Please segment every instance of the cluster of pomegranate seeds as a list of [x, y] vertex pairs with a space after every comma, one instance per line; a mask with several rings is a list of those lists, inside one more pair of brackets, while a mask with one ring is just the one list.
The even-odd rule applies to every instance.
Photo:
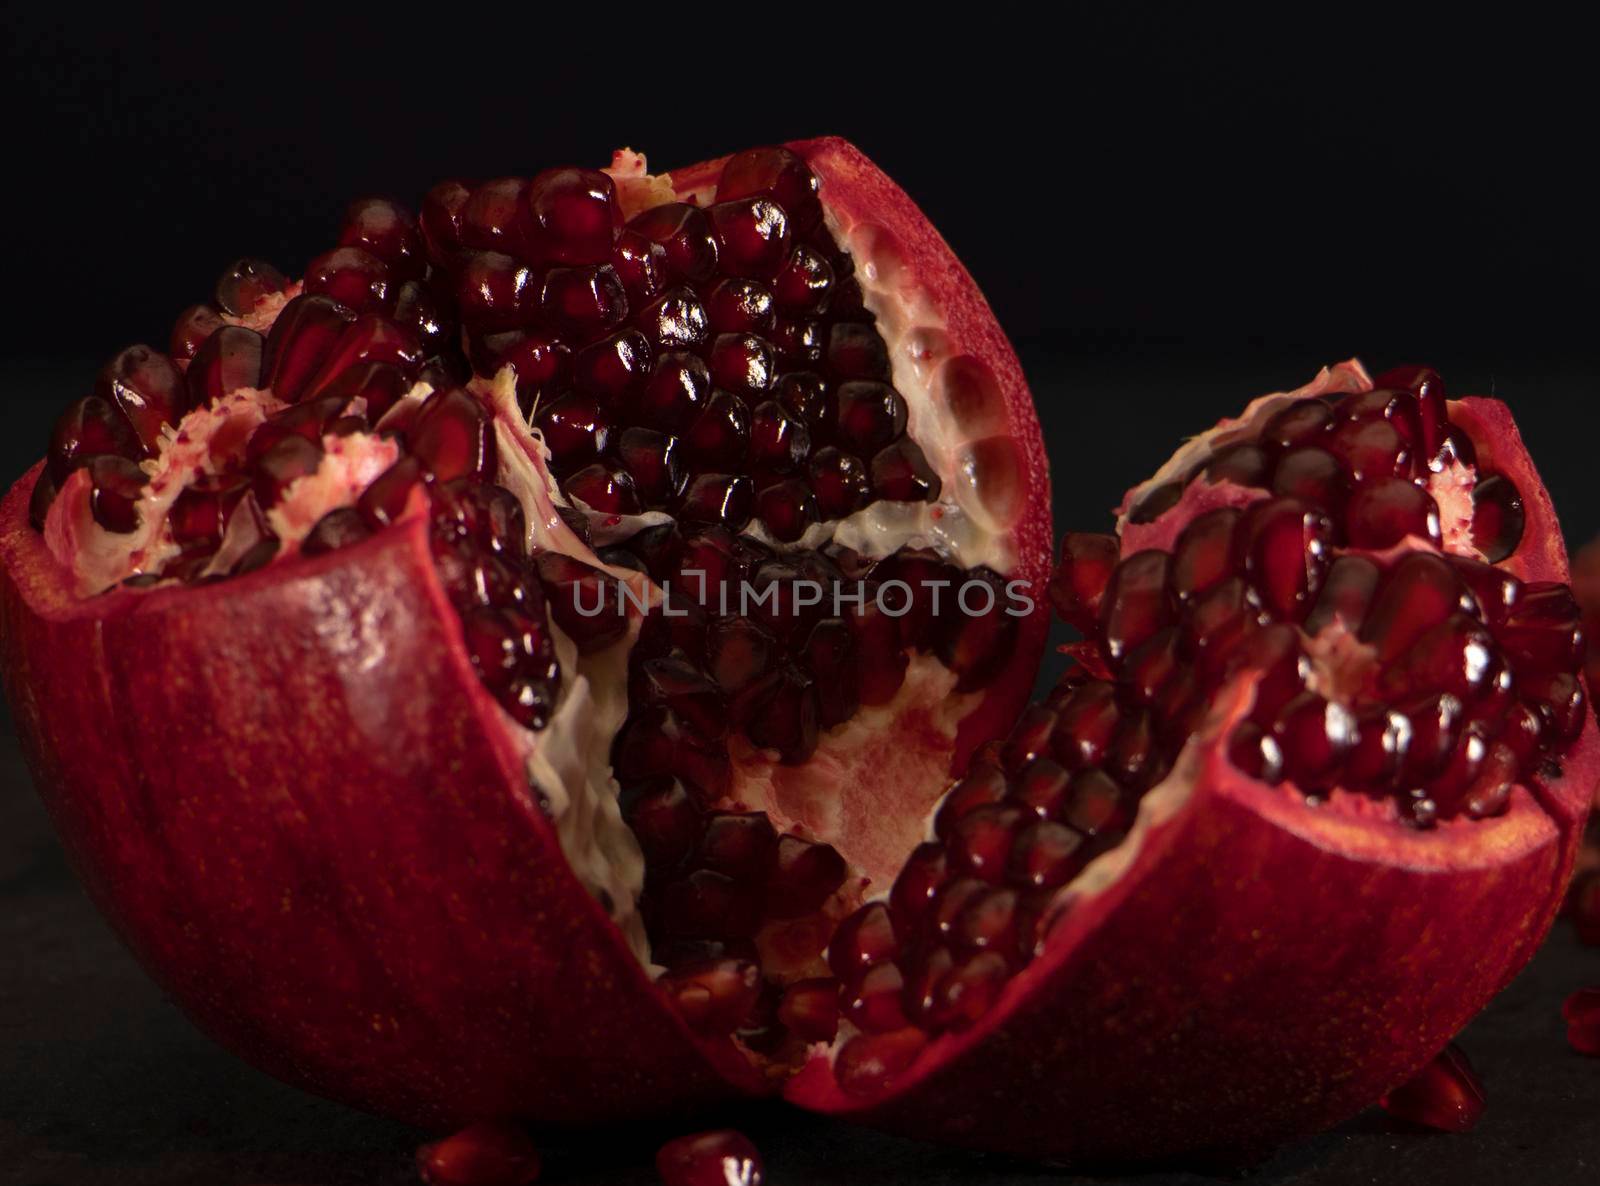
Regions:
[[1043, 703], [1028, 708], [1005, 740], [981, 747], [968, 772], [944, 797], [934, 818], [935, 839], [918, 846], [903, 866], [886, 901], [869, 903], [835, 930], [827, 952], [840, 1014], [859, 1031], [838, 1053], [834, 1072], [846, 1091], [875, 1095], [914, 1060], [933, 1035], [968, 1028], [992, 1007], [1009, 980], [1033, 958], [1052, 918], [1054, 896], [1094, 858], [1118, 844], [1133, 820], [1140, 795], [1161, 778], [1167, 764], [1157, 719], [1148, 707], [1120, 713], [1108, 686], [1078, 676], [1065, 680]]
[[426, 1186], [528, 1186], [538, 1180], [542, 1167], [537, 1150], [524, 1128], [513, 1123], [484, 1121], [474, 1124], [444, 1139], [420, 1147], [416, 1158], [419, 1175]]
[[847, 515], [876, 499], [934, 501], [941, 485], [917, 446], [905, 436], [907, 403], [893, 387], [888, 351], [861, 302], [851, 260], [823, 226], [817, 179], [799, 157], [780, 147], [730, 157], [709, 208], [674, 202], [646, 210], [624, 225], [613, 181], [601, 171], [565, 168], [471, 186], [452, 180], [434, 188], [423, 203], [422, 225], [431, 262], [452, 279], [471, 359], [480, 373], [515, 367], [519, 399], [551, 449], [553, 468], [567, 496], [602, 516], [664, 509], [685, 522], [722, 523], [737, 531], [756, 518], [776, 540], [797, 541], [812, 524]]
[[[682, 532], [664, 524], [604, 553], [610, 563], [647, 570], [672, 596], [646, 620], [630, 661], [630, 714], [612, 751], [627, 818], [643, 849], [648, 879], [643, 908], [655, 958], [669, 968], [665, 986], [692, 1025], [708, 1033], [738, 1031], [748, 1044], [770, 1044], [799, 1029], [775, 1014], [774, 988], [765, 982], [753, 940], [764, 923], [812, 915], [842, 886], [848, 870], [833, 847], [776, 832], [764, 816], [715, 809], [731, 787], [730, 740], [736, 736], [790, 764], [811, 756], [822, 732], [853, 717], [862, 705], [885, 705], [900, 690], [913, 652], [931, 652], [956, 674], [962, 691], [984, 687], [1010, 658], [1017, 627], [1003, 582], [989, 570], [957, 570], [928, 551], [906, 549], [875, 563], [841, 547], [782, 555], [720, 526]], [[740, 614], [742, 591], [765, 600]], [[888, 581], [904, 581], [909, 603], [895, 590], [883, 590]]]
[[[1169, 751], [1195, 730], [1219, 686], [1243, 671], [1261, 671], [1254, 710], [1232, 739], [1232, 756], [1241, 769], [1268, 782], [1287, 780], [1312, 797], [1339, 785], [1393, 798], [1421, 826], [1459, 815], [1483, 817], [1504, 811], [1512, 785], [1559, 757], [1581, 730], [1587, 702], [1579, 672], [1585, 648], [1579, 610], [1568, 585], [1527, 583], [1479, 560], [1421, 549], [1378, 560], [1357, 550], [1388, 547], [1411, 535], [1439, 543], [1438, 512], [1409, 467], [1413, 441], [1421, 458], [1471, 463], [1473, 443], [1457, 426], [1433, 424], [1426, 411], [1443, 386], [1431, 371], [1407, 371], [1413, 386], [1350, 395], [1331, 405], [1320, 399], [1300, 400], [1267, 420], [1258, 442], [1229, 446], [1212, 457], [1260, 454], [1263, 470], [1281, 476], [1290, 463], [1313, 452], [1371, 472], [1374, 455], [1352, 451], [1350, 440], [1384, 442], [1383, 483], [1398, 482], [1427, 502], [1400, 530], [1379, 533], [1364, 516], [1363, 482], [1342, 480], [1320, 491], [1275, 480], [1274, 494], [1245, 508], [1214, 509], [1188, 524], [1169, 552], [1150, 549], [1117, 562], [1116, 541], [1108, 536], [1068, 536], [1052, 593], [1060, 612], [1096, 642], [1113, 679], [1105, 687], [1116, 712], [1151, 710], [1161, 725]], [[1521, 536], [1520, 511], [1473, 535], [1477, 548], [1496, 562], [1510, 554]]]
[[1577, 1052], [1592, 1057], [1600, 1057], [1600, 985], [1578, 990], [1571, 994], [1563, 1004], [1562, 1014], [1568, 1028], [1567, 1033], [1569, 1044]]
[[1462, 1049], [1452, 1042], [1419, 1074], [1381, 1099], [1380, 1106], [1390, 1114], [1407, 1122], [1446, 1132], [1463, 1133], [1473, 1129], [1481, 1118], [1487, 1103], [1482, 1082]]
[[656, 1166], [664, 1186], [761, 1186], [765, 1180], [764, 1167], [759, 1152], [749, 1139], [735, 1130], [721, 1129], [677, 1138], [664, 1144], [657, 1153]]
[[[1381, 550], [1413, 535], [1437, 545], [1441, 542], [1440, 508], [1427, 488], [1431, 480], [1458, 467], [1476, 467], [1477, 452], [1467, 434], [1448, 420], [1444, 383], [1432, 369], [1404, 366], [1378, 376], [1375, 389], [1334, 399], [1310, 398], [1294, 402], [1267, 420], [1253, 439], [1231, 439], [1194, 466], [1181, 479], [1150, 490], [1129, 513], [1132, 523], [1151, 522], [1177, 502], [1187, 484], [1200, 480], [1260, 488], [1308, 503], [1328, 515], [1334, 545]], [[1526, 525], [1520, 493], [1508, 477], [1480, 471], [1472, 488], [1474, 544], [1490, 563], [1498, 563], [1515, 551]]]

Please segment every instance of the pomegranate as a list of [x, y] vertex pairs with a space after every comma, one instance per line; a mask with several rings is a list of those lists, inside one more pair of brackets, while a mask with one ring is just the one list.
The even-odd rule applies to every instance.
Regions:
[[949, 780], [1026, 702], [1048, 627], [1049, 491], [1037, 424], [1016, 359], [970, 277], [910, 200], [850, 144], [827, 139], [753, 150], [661, 176], [624, 151], [608, 167], [437, 185], [414, 214], [389, 199], [362, 199], [298, 281], [262, 261], [237, 261], [209, 301], [179, 315], [168, 353], [137, 345], [117, 356], [59, 420], [45, 456], [0, 505], [0, 631], [7, 688], [39, 787], [92, 895], [152, 972], [209, 1033], [270, 1072], [322, 1094], [433, 1126], [516, 1115], [559, 1126], [683, 1112], [732, 1096], [768, 1093], [829, 1026], [834, 988], [823, 954], [835, 923], [891, 881]]
[[1068, 535], [1050, 594], [1084, 636], [1075, 667], [1043, 702], [1023, 710], [1046, 625], [1035, 595], [1049, 568], [1047, 486], [1035, 423], [1014, 358], [967, 275], [905, 196], [849, 145], [827, 140], [749, 152], [659, 177], [626, 152], [610, 168], [436, 186], [415, 221], [394, 203], [360, 202], [302, 282], [249, 260], [225, 274], [214, 306], [181, 316], [170, 355], [126, 351], [61, 419], [47, 455], [0, 506], [4, 672], [40, 787], [95, 897], [162, 982], [214, 1034], [270, 1071], [321, 1093], [430, 1124], [512, 1115], [554, 1124], [608, 1123], [781, 1089], [796, 1104], [916, 1136], [1051, 1159], [1103, 1160], [1255, 1146], [1339, 1121], [1408, 1081], [1528, 958], [1557, 911], [1600, 761], [1579, 669], [1583, 644], [1554, 512], [1502, 404], [1446, 398], [1439, 376], [1415, 367], [1373, 379], [1349, 362], [1198, 437], [1122, 503], [1117, 536]]
[[1117, 535], [1067, 534], [1051, 590], [1058, 609], [1084, 633], [1075, 668], [1000, 741], [986, 745], [940, 804], [889, 893], [841, 923], [829, 946], [843, 1034], [788, 1083], [787, 1095], [802, 1105], [904, 1133], [1035, 1155], [1098, 1161], [1252, 1147], [1344, 1119], [1412, 1078], [1525, 962], [1548, 929], [1570, 872], [1600, 760], [1579, 669], [1583, 640], [1553, 510], [1503, 405], [1481, 398], [1447, 401], [1436, 373], [1408, 367], [1373, 380], [1353, 361], [1325, 371], [1303, 389], [1262, 399], [1187, 445], [1121, 504]]

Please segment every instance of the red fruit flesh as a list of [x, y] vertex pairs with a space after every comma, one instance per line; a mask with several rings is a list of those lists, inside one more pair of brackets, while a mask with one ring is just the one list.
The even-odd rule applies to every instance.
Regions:
[[[1009, 582], [1042, 589], [1049, 562], [1048, 488], [1036, 424], [1016, 362], [970, 279], [911, 202], [850, 145], [822, 139], [653, 178], [627, 153], [606, 173], [572, 170], [432, 190], [417, 221], [391, 201], [358, 202], [301, 284], [253, 262], [231, 268], [210, 308], [181, 318], [173, 363], [128, 351], [109, 372], [144, 399], [91, 395], [64, 419], [49, 456], [0, 507], [4, 670], [42, 790], [99, 903], [164, 984], [218, 1038], [269, 1071], [321, 1093], [423, 1123], [518, 1115], [564, 1125], [683, 1113], [727, 1095], [760, 1093], [841, 1025], [824, 953], [833, 924], [893, 876], [946, 782], [1022, 706], [1043, 644], [1044, 614], [1006, 615]], [[880, 973], [857, 1013], [898, 1022]], [[173, 422], [147, 423], [178, 370]], [[730, 186], [769, 185], [718, 200], [724, 165]]]
[[[1288, 496], [1273, 492], [1276, 469], [1357, 417], [1420, 405], [1414, 388], [1381, 394], [1353, 362], [1290, 395], [1268, 397], [1189, 445], [1125, 501], [1117, 536], [1068, 535], [1051, 591], [1060, 611], [1087, 633], [1075, 669], [952, 789], [935, 815], [935, 840], [918, 848], [895, 884], [871, 953], [835, 961], [848, 1031], [788, 1084], [796, 1103], [893, 1130], [1037, 1156], [1102, 1161], [1250, 1147], [1333, 1124], [1383, 1096], [1439, 1125], [1475, 1118], [1472, 1076], [1452, 1062], [1451, 1092], [1396, 1091], [1529, 959], [1559, 904], [1600, 762], [1595, 729], [1576, 683], [1575, 618], [1554, 511], [1502, 405], [1478, 398], [1450, 403], [1436, 449], [1383, 461], [1367, 439], [1359, 464], [1402, 472], [1440, 507], [1439, 535], [1413, 530], [1385, 550], [1364, 549], [1352, 536], [1349, 470]], [[1479, 472], [1516, 486], [1525, 519], [1517, 542], [1494, 568], [1480, 557], [1471, 491]], [[863, 983], [886, 980], [897, 971], [909, 1026], [882, 1031], [850, 1015]]]

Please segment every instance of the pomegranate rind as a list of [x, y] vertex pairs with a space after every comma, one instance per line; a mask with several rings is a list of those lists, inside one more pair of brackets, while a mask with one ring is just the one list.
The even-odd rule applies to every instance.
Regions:
[[[88, 602], [65, 597], [65, 573], [25, 521], [31, 471], [0, 504], [0, 653], [13, 715], [41, 795], [90, 894], [149, 971], [210, 1035], [266, 1071], [311, 1091], [416, 1123], [444, 1125], [529, 1110], [556, 1125], [687, 1110], [762, 1084], [735, 1052], [700, 1046], [653, 988], [607, 915], [573, 875], [494, 703], [464, 659], [457, 621], [430, 563], [425, 519], [413, 519], [352, 548], [212, 586], [115, 592]], [[617, 1016], [652, 1035], [644, 1044], [621, 1040]]]
[[[319, 558], [296, 558], [221, 584], [115, 591], [79, 601], [68, 573], [26, 521], [37, 464], [0, 503], [0, 668], [36, 785], [89, 892], [151, 974], [216, 1040], [271, 1074], [321, 1095], [423, 1125], [456, 1126], [484, 1116], [519, 1116], [566, 1127], [687, 1114], [772, 1087], [729, 1040], [699, 1041], [670, 1008], [597, 900], [574, 876], [520, 764], [525, 752], [465, 660], [457, 622], [434, 572], [421, 519]], [[980, 362], [985, 398], [965, 412], [1019, 456], [1017, 496], [1004, 503], [1018, 560], [1010, 576], [1034, 583], [1038, 610], [1023, 623], [1012, 659], [960, 725], [951, 766], [1013, 718], [1031, 689], [1049, 620], [1042, 594], [1050, 560], [1049, 486], [1036, 417], [1016, 360], [972, 280], [905, 194], [842, 140], [797, 144], [825, 180], [824, 206], [889, 228], [931, 309], [943, 311], [947, 357]], [[548, 505], [533, 514], [562, 552], [582, 550]], [[513, 433], [519, 456], [538, 461], [522, 433]], [[719, 161], [696, 169], [715, 179]]]
[[[852, 1097], [838, 1086], [828, 1052], [818, 1051], [785, 1091], [800, 1106], [923, 1139], [1064, 1161], [1122, 1162], [1262, 1147], [1339, 1123], [1414, 1075], [1526, 964], [1550, 928], [1563, 896], [1600, 768], [1600, 739], [1592, 715], [1554, 780], [1517, 788], [1507, 814], [1493, 819], [1449, 821], [1428, 832], [1405, 828], [1390, 814], [1315, 808], [1241, 773], [1226, 757], [1227, 730], [1250, 710], [1254, 690], [1244, 681], [1227, 688], [1165, 782], [1146, 796], [1130, 839], [1092, 865], [1065, 892], [1065, 911], [1038, 958], [1012, 980], [998, 1004], [967, 1032], [942, 1036], [879, 1098]], [[1552, 505], [1503, 404], [1472, 398], [1452, 405], [1451, 416], [1493, 447], [1485, 463], [1516, 481], [1529, 515], [1515, 570], [1527, 579], [1564, 580], [1568, 571]], [[1199, 512], [1181, 504], [1146, 527], [1171, 532]], [[1122, 554], [1161, 544], [1147, 531], [1123, 534]]]

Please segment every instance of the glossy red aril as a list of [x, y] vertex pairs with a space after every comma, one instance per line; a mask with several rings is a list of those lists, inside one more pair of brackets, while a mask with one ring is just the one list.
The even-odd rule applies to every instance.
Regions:
[[1460, 1047], [1452, 1043], [1414, 1078], [1385, 1095], [1381, 1101], [1385, 1112], [1410, 1123], [1446, 1132], [1464, 1133], [1475, 1127], [1484, 1112], [1486, 1099], [1482, 1082]]
[[656, 1167], [664, 1186], [763, 1186], [765, 1179], [762, 1159], [754, 1144], [741, 1133], [730, 1129], [721, 1129], [677, 1138], [664, 1144], [656, 1154]]
[[521, 1126], [505, 1122], [477, 1122], [445, 1139], [422, 1146], [417, 1153], [417, 1170], [423, 1182], [429, 1186], [529, 1186], [540, 1178], [541, 1160], [532, 1140]]

